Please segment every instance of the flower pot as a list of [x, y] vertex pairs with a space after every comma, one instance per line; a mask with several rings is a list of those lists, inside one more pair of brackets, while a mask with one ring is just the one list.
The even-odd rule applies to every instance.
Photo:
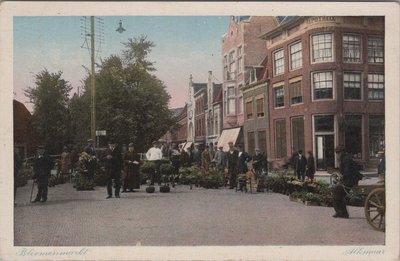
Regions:
[[162, 193], [166, 193], [170, 192], [170, 187], [165, 185], [166, 186], [160, 186], [160, 192]]
[[155, 187], [151, 186], [149, 187], [147, 187], [146, 190], [147, 193], [154, 193], [155, 191]]

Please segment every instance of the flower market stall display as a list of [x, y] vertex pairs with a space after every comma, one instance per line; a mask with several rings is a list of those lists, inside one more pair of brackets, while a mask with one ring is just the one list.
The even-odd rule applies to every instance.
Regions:
[[141, 165], [140, 168], [140, 172], [145, 181], [146, 185], [147, 183], [146, 192], [149, 193], [154, 193], [155, 189], [156, 188], [152, 185], [151, 184], [151, 179], [152, 175], [154, 175], [156, 168], [156, 166], [154, 162], [148, 161]]
[[75, 183], [74, 187], [78, 190], [93, 190], [95, 186], [94, 180], [93, 177], [89, 177], [89, 174], [88, 167], [90, 163], [91, 157], [88, 153], [84, 152], [83, 151], [80, 155], [78, 163], [77, 173], [75, 177]]
[[170, 192], [170, 187], [169, 183], [171, 182], [175, 187], [174, 182], [174, 176], [173, 178], [174, 167], [169, 163], [165, 163], [160, 165], [160, 171], [162, 184], [160, 187], [160, 192], [166, 193], [164, 192]]

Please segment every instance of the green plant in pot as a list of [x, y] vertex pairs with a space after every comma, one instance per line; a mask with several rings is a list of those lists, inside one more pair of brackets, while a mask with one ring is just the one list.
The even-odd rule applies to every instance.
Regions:
[[173, 166], [169, 163], [164, 163], [160, 165], [160, 169], [162, 185], [160, 187], [160, 192], [170, 192], [170, 189], [169, 182], [173, 182], [172, 183], [174, 187], [174, 180], [173, 178], [174, 170]]
[[146, 188], [146, 192], [149, 193], [153, 193], [155, 192], [155, 188], [152, 184], [151, 186], [151, 179], [155, 172], [156, 168], [156, 166], [154, 162], [148, 161], [142, 165], [140, 166], [140, 170], [141, 174], [145, 177], [147, 186]]

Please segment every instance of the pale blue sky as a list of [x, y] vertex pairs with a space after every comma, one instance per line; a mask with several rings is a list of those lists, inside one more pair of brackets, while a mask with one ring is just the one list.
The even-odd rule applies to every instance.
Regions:
[[[122, 42], [127, 42], [128, 38], [138, 37], [142, 35], [147, 35], [147, 39], [154, 42], [155, 46], [149, 58], [151, 61], [155, 61], [156, 75], [164, 82], [171, 97], [170, 107], [182, 107], [187, 99], [187, 88], [190, 74], [192, 74], [195, 82], [206, 82], [208, 71], [213, 71], [215, 82], [220, 82], [222, 73], [221, 42], [222, 36], [229, 28], [230, 16], [103, 16], [105, 40], [101, 47], [101, 52], [97, 56], [96, 60], [108, 57], [112, 54], [120, 54], [123, 47]], [[42, 16], [38, 17], [20, 17], [14, 17], [13, 33], [14, 59], [14, 79], [15, 99], [25, 103], [30, 110], [31, 108], [22, 90], [33, 85], [33, 75], [46, 68], [51, 72], [62, 71], [64, 79], [70, 82], [75, 93], [86, 73], [82, 65], [90, 69], [90, 58], [88, 50], [81, 48], [85, 40], [81, 36], [81, 16], [51, 17]], [[121, 20], [126, 31], [121, 34], [116, 31]]]

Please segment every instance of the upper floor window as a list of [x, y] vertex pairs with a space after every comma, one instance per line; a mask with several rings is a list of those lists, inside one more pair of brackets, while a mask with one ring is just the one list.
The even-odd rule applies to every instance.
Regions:
[[295, 104], [302, 103], [303, 102], [302, 95], [302, 84], [301, 80], [297, 81], [296, 81], [289, 84], [290, 94], [290, 102], [291, 104]]
[[344, 99], [359, 100], [361, 99], [361, 73], [351, 73], [345, 72], [343, 75], [344, 98]]
[[384, 74], [380, 73], [369, 73], [368, 76], [368, 98], [372, 100], [383, 100], [384, 98]]
[[247, 119], [252, 119], [253, 117], [253, 99], [251, 98], [247, 99], [246, 100], [246, 111]]
[[284, 86], [282, 85], [283, 86], [274, 87], [275, 101], [275, 108], [282, 107], [284, 107]]
[[322, 34], [312, 35], [312, 62], [328, 62], [333, 61], [333, 37], [332, 33], [326, 33]]
[[383, 63], [384, 61], [384, 42], [383, 37], [368, 37], [368, 62], [371, 63]]
[[344, 34], [343, 37], [343, 61], [346, 62], [357, 63], [361, 62], [361, 39], [360, 35], [348, 34]]
[[262, 95], [258, 97], [256, 97], [257, 116], [258, 118], [263, 117], [264, 117], [265, 112], [264, 114], [265, 109], [264, 104], [264, 96]]
[[236, 66], [234, 56], [235, 51], [231, 51], [229, 54], [229, 64], [230, 62], [229, 69], [229, 74], [230, 72], [228, 79], [228, 80], [236, 78], [234, 76], [234, 74], [236, 70]]
[[333, 73], [332, 71], [328, 71], [326, 72], [319, 72], [313, 73], [312, 77], [313, 91], [314, 97], [313, 95], [314, 100], [323, 99], [332, 99], [333, 97]]
[[235, 90], [234, 86], [230, 86], [232, 87], [228, 87], [227, 96], [227, 113], [228, 115], [232, 115], [235, 114]]
[[283, 49], [279, 50], [274, 53], [274, 75], [279, 75], [284, 73], [284, 53]]
[[238, 57], [237, 61], [238, 67], [238, 73], [241, 73], [243, 69], [242, 62], [243, 61], [242, 58], [242, 46], [240, 46], [237, 51], [237, 57]]
[[298, 42], [290, 46], [290, 62], [291, 70], [294, 70], [302, 67], [302, 43], [300, 42]]

